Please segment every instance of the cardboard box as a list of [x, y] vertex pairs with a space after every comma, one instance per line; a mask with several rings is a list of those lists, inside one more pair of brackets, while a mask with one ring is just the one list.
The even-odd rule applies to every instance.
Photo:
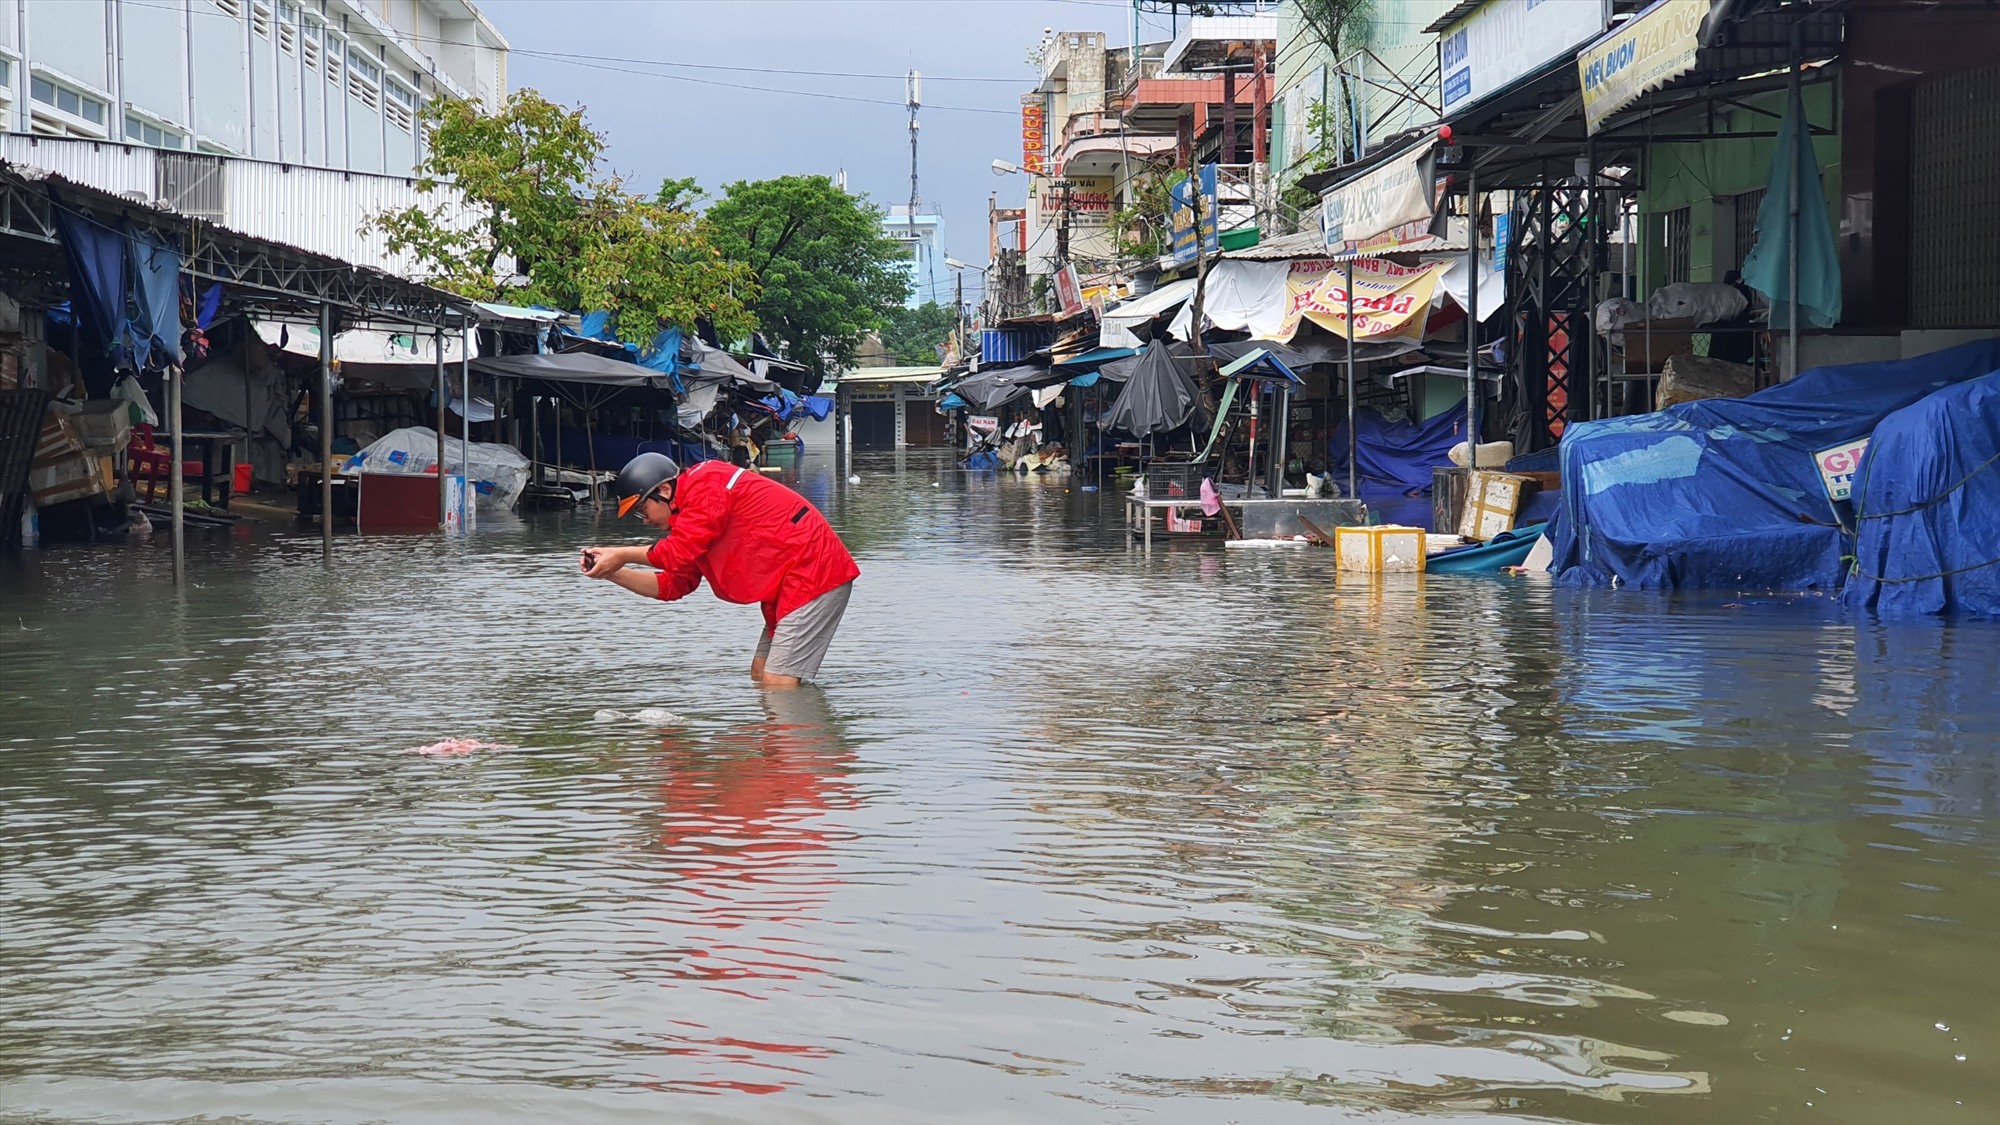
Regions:
[[111, 457], [107, 455], [79, 452], [60, 457], [46, 463], [37, 461], [29, 472], [29, 488], [38, 509], [62, 503], [110, 493], [116, 487]]
[[1464, 509], [1458, 531], [1461, 538], [1479, 542], [1488, 541], [1512, 529], [1524, 495], [1531, 482], [1528, 478], [1514, 474], [1478, 470], [1471, 472]]
[[1426, 564], [1425, 531], [1419, 528], [1394, 525], [1343, 527], [1334, 529], [1337, 564], [1343, 572], [1370, 573], [1422, 572]]

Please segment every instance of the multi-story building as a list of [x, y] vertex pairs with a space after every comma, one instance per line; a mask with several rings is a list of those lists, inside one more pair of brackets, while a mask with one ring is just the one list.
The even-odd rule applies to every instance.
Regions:
[[950, 304], [953, 298], [951, 273], [944, 264], [945, 253], [941, 237], [942, 218], [938, 215], [919, 212], [913, 216], [909, 205], [892, 205], [882, 219], [883, 234], [903, 246], [909, 255], [904, 264], [909, 285], [905, 306], [912, 308], [931, 302]]
[[0, 0], [0, 115], [8, 132], [86, 139], [408, 177], [419, 159], [422, 105], [436, 97], [468, 98], [495, 109], [507, 94], [506, 40], [469, 0]]
[[[1066, 262], [1075, 265], [1085, 285], [1111, 284], [1154, 267], [1155, 259], [1133, 251], [1160, 234], [1166, 219], [1142, 205], [1155, 180], [1200, 162], [1220, 165], [1219, 209], [1226, 228], [1256, 224], [1262, 191], [1260, 160], [1269, 136], [1270, 65], [1274, 57], [1277, 21], [1274, 13], [1247, 4], [1248, 14], [1191, 16], [1181, 23], [1172, 42], [1108, 48], [1102, 32], [1067, 32], [1050, 35], [1039, 48], [1043, 80], [1023, 98], [1024, 121], [1042, 121], [1042, 148], [1021, 154], [1023, 167], [1042, 166], [1028, 188], [1025, 259], [1029, 276], [1051, 274]], [[1122, 211], [1130, 222], [1113, 222]]]
[[1453, 0], [1406, 0], [1378, 8], [1373, 16], [1346, 30], [1338, 57], [1294, 3], [1280, 7], [1270, 169], [1280, 184], [1287, 184], [1306, 172], [1358, 157], [1384, 139], [1438, 120], [1439, 87], [1437, 41], [1425, 28], [1453, 6]]

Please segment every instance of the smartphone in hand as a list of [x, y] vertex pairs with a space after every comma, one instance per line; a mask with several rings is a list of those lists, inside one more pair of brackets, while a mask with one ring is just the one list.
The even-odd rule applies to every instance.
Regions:
[[582, 551], [582, 569], [587, 572], [596, 566], [598, 559], [597, 551], [589, 550]]

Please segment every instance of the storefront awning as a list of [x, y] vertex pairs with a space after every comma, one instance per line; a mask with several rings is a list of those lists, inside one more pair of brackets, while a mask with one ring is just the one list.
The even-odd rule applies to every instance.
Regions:
[[1100, 319], [1101, 328], [1099, 342], [1101, 348], [1141, 349], [1145, 343], [1133, 332], [1134, 328], [1172, 310], [1192, 297], [1196, 286], [1195, 279], [1185, 279], [1164, 285], [1150, 293], [1134, 298], [1106, 311]]
[[1610, 115], [1696, 67], [1702, 26], [1711, 9], [1711, 0], [1658, 0], [1640, 14], [1581, 50], [1576, 57], [1583, 109], [1588, 131], [1595, 134]]

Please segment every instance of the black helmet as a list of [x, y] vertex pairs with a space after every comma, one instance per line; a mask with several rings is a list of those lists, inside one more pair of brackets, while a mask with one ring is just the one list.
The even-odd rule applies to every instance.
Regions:
[[671, 458], [656, 452], [646, 452], [634, 457], [620, 471], [614, 484], [619, 500], [617, 514], [623, 518], [646, 496], [661, 485], [674, 480], [679, 474], [680, 468]]

